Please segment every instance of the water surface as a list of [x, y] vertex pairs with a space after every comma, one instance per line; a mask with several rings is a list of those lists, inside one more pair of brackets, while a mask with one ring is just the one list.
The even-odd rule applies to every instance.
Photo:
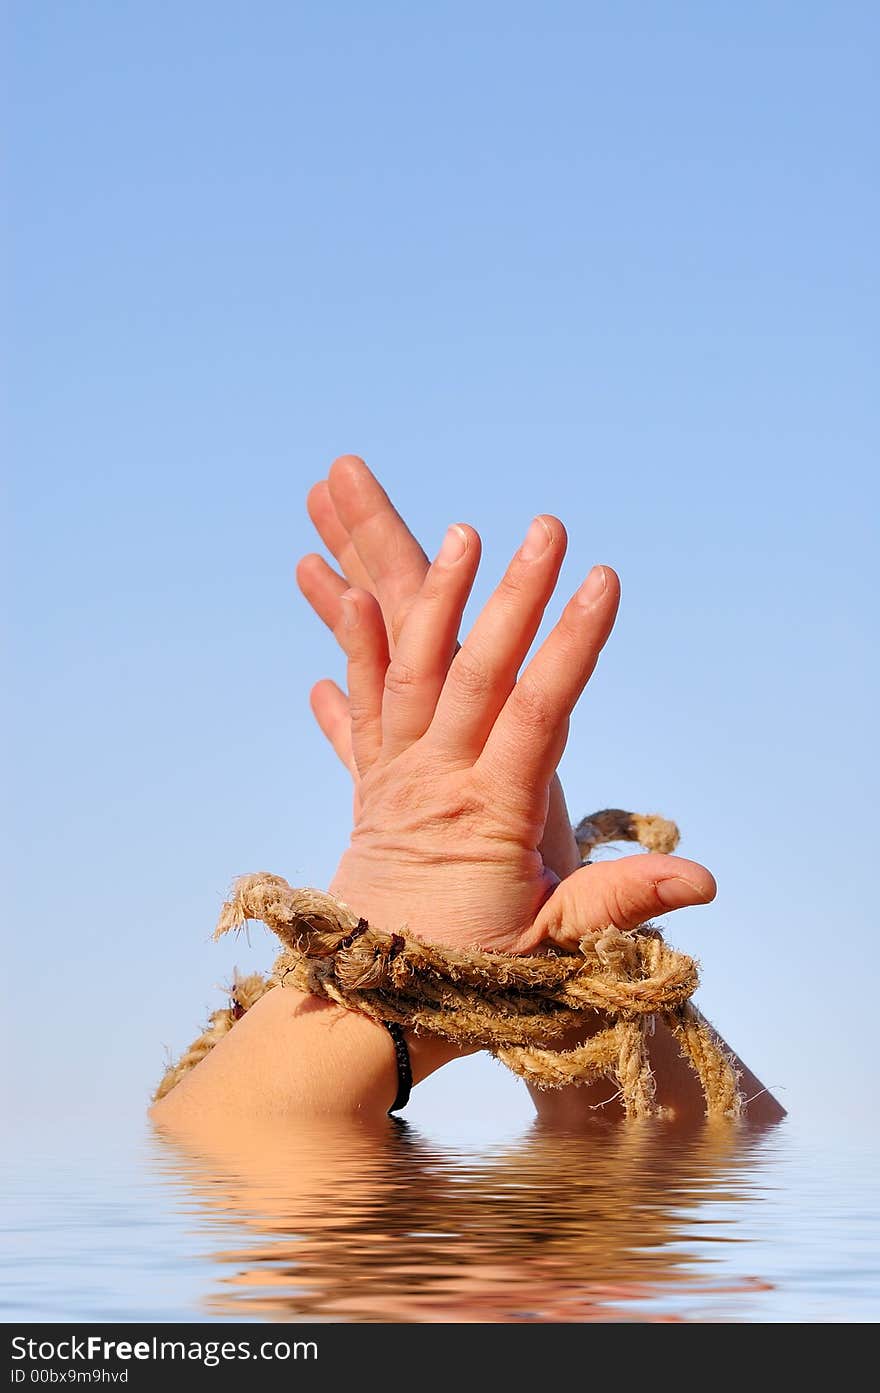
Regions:
[[878, 1211], [872, 1149], [842, 1133], [818, 1143], [788, 1122], [763, 1130], [721, 1127], [674, 1131], [665, 1124], [598, 1124], [578, 1134], [554, 1133], [534, 1125], [501, 1142], [432, 1139], [410, 1125], [301, 1134], [274, 1130], [182, 1142], [157, 1136], [147, 1125], [132, 1136], [92, 1144], [63, 1136], [13, 1149], [3, 1160], [3, 1194], [12, 1203], [1, 1269], [3, 1320], [283, 1320], [432, 1322], [748, 1321], [867, 1321], [878, 1316]]

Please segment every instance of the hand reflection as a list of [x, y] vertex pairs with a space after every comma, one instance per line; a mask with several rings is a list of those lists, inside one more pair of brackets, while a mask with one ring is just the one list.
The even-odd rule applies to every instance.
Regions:
[[236, 1229], [236, 1244], [213, 1255], [229, 1271], [203, 1301], [212, 1316], [303, 1320], [457, 1322], [570, 1322], [683, 1319], [724, 1292], [755, 1293], [769, 1288], [759, 1279], [711, 1272], [712, 1224], [731, 1222], [750, 1195], [750, 1173], [762, 1158], [767, 1130], [729, 1124], [675, 1129], [650, 1122], [623, 1126], [592, 1122], [577, 1133], [556, 1131], [537, 1123], [516, 1142], [468, 1155], [429, 1142], [405, 1123], [319, 1128], [303, 1133], [267, 1125], [228, 1135], [158, 1133], [158, 1165], [212, 1227]]

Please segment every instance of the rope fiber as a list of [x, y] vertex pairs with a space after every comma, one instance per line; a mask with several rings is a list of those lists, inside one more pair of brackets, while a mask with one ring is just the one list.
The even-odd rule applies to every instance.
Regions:
[[[290, 986], [382, 1022], [392, 1021], [418, 1032], [432, 1032], [461, 1045], [485, 1048], [518, 1075], [539, 1088], [557, 1088], [607, 1078], [615, 1082], [628, 1118], [659, 1116], [648, 1044], [657, 1018], [666, 1023], [702, 1085], [708, 1118], [737, 1117], [742, 1106], [735, 1065], [691, 1000], [699, 981], [696, 961], [670, 947], [650, 923], [625, 933], [612, 925], [583, 934], [575, 954], [552, 948], [540, 955], [523, 956], [433, 946], [405, 932], [389, 932], [373, 927], [333, 896], [315, 889], [294, 889], [282, 878], [265, 872], [238, 878], [221, 912], [215, 938], [259, 919], [277, 935], [283, 947], [268, 979], [257, 973], [233, 981], [229, 1007], [213, 1012], [206, 1029], [166, 1072], [154, 1097], [163, 1098], [198, 1063], [268, 989]], [[593, 814], [574, 829], [580, 853], [586, 861], [597, 844], [634, 840], [652, 851], [671, 852], [678, 842], [678, 828], [666, 819], [610, 809]], [[572, 1049], [552, 1048], [552, 1042], [576, 1028], [589, 1037]]]

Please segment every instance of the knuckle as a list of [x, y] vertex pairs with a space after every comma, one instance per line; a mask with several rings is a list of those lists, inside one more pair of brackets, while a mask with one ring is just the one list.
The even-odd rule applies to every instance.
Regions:
[[468, 701], [480, 700], [487, 695], [492, 680], [484, 663], [468, 648], [464, 647], [459, 652], [454, 660], [453, 667], [455, 685], [462, 697]]
[[524, 593], [531, 593], [533, 589], [533, 579], [532, 572], [525, 564], [517, 562], [511, 565], [502, 578], [497, 591], [498, 595], [505, 606], [518, 605]]
[[446, 601], [451, 589], [451, 575], [449, 571], [444, 571], [432, 566], [422, 580], [418, 599], [421, 605], [427, 604], [431, 609]]
[[629, 923], [629, 906], [628, 897], [621, 893], [620, 887], [612, 885], [607, 890], [605, 900], [605, 913], [603, 917], [607, 917], [609, 923], [618, 928], [623, 928]]
[[350, 727], [353, 732], [359, 732], [371, 726], [375, 720], [375, 711], [365, 703], [351, 700], [349, 708]]
[[608, 921], [619, 929], [628, 929], [638, 924], [647, 917], [637, 895], [632, 888], [625, 885], [612, 883], [606, 888], [605, 907]]
[[531, 729], [543, 733], [550, 733], [560, 725], [559, 713], [556, 706], [545, 689], [536, 683], [521, 681], [516, 687], [514, 697], [517, 716], [520, 721]]
[[584, 614], [583, 607], [570, 603], [563, 610], [553, 631], [553, 642], [558, 651], [567, 655], [569, 659], [580, 664], [584, 662], [595, 641], [589, 626], [589, 615]]
[[384, 684], [386, 693], [395, 696], [408, 696], [418, 684], [420, 675], [413, 666], [394, 658], [386, 670]]

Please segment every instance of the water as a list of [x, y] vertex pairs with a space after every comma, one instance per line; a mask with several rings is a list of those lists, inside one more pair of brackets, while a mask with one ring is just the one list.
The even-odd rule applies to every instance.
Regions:
[[576, 1135], [529, 1127], [502, 1141], [435, 1138], [410, 1125], [298, 1134], [256, 1131], [186, 1144], [161, 1139], [147, 1127], [113, 1141], [65, 1136], [24, 1143], [2, 1159], [3, 1195], [13, 1199], [0, 1270], [2, 1320], [283, 1320], [433, 1322], [747, 1321], [874, 1321], [880, 1313], [876, 1168], [871, 1148], [836, 1128], [819, 1141], [787, 1121], [773, 1128], [674, 1131], [661, 1124], [597, 1125]]

